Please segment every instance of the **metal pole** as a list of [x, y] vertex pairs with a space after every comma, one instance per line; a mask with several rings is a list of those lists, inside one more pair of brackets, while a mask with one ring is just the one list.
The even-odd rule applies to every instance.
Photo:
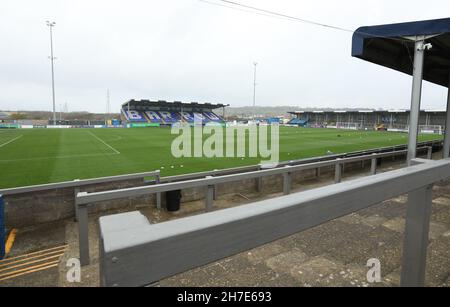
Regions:
[[[161, 192], [157, 192], [159, 193], [156, 193], [156, 205], [158, 210], [161, 210], [162, 206], [161, 205], [161, 196], [162, 196]], [[155, 177], [155, 184], [160, 184], [160, 173], [158, 173]]]
[[[256, 177], [256, 188], [257, 192], [261, 192], [262, 190], [262, 177], [258, 177], [257, 179]], [[258, 167], [259, 172], [261, 169], [262, 171], [262, 168], [260, 164]]]
[[74, 219], [77, 223], [78, 221], [78, 207], [76, 203], [76, 198], [78, 193], [80, 193], [80, 189], [79, 187], [75, 187], [74, 190], [74, 205], [75, 217]]
[[432, 185], [413, 191], [408, 194], [408, 201], [406, 217], [405, 234], [403, 252], [403, 257], [401, 277], [401, 286], [406, 287], [413, 287], [424, 286], [425, 280], [425, 272], [427, 249], [432, 200]]
[[[374, 175], [377, 173], [377, 158], [372, 158], [371, 161], [371, 174]], [[375, 155], [377, 154], [372, 154]]]
[[449, 77], [448, 94], [447, 103], [446, 116], [445, 133], [444, 142], [443, 153], [443, 157], [444, 159], [449, 157], [450, 155], [450, 74], [449, 72]]
[[337, 159], [335, 166], [335, 183], [340, 183], [342, 180], [342, 166], [341, 162], [338, 161], [342, 159]]
[[257, 62], [254, 62], [254, 82], [253, 101], [253, 106], [254, 118], [253, 118], [255, 121], [256, 113], [256, 76]]
[[213, 185], [213, 199], [214, 201], [217, 200], [217, 185]]
[[433, 147], [432, 146], [428, 146], [427, 149], [427, 158], [428, 160], [432, 160], [432, 151]]
[[214, 193], [214, 185], [208, 185], [206, 190], [205, 205], [206, 211], [208, 212], [212, 211], [213, 207]]
[[411, 161], [416, 157], [416, 152], [418, 132], [420, 109], [421, 96], [422, 84], [423, 70], [424, 54], [424, 39], [419, 39], [415, 41], [415, 47], [413, 73], [413, 79], [411, 100], [409, 132], [408, 148], [407, 157], [407, 162], [409, 166]]
[[50, 58], [51, 62], [52, 85], [52, 90], [53, 110], [53, 125], [56, 125], [56, 113], [55, 98], [55, 94], [54, 75], [54, 60], [55, 58], [53, 54], [53, 44], [52, 33], [52, 29], [55, 25], [55, 22], [51, 22], [47, 21], [47, 26], [49, 27], [50, 33], [50, 48], [51, 54]]
[[291, 173], [289, 172], [283, 174], [283, 194], [286, 195], [290, 194], [291, 190]]
[[90, 264], [89, 247], [89, 237], [88, 214], [88, 208], [86, 204], [82, 205], [78, 205], [78, 220], [79, 242], [79, 251], [80, 263], [82, 266]]

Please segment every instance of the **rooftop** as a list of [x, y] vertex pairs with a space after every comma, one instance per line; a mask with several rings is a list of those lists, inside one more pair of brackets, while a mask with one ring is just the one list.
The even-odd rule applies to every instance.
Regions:
[[414, 45], [414, 39], [421, 37], [425, 38], [425, 43], [430, 43], [433, 47], [425, 53], [423, 79], [435, 84], [447, 87], [449, 86], [450, 78], [450, 18], [439, 19], [411, 22], [361, 27], [354, 31], [352, 47], [352, 56], [411, 75], [413, 71]]
[[138, 100], [132, 99], [122, 104], [122, 107], [125, 108], [129, 106], [132, 107], [140, 106], [147, 107], [165, 107], [169, 106], [178, 107], [194, 107], [210, 109], [214, 109], [229, 106], [222, 104], [202, 103], [196, 102], [187, 102], [175, 101], [171, 102], [163, 100], [154, 101], [146, 99]]

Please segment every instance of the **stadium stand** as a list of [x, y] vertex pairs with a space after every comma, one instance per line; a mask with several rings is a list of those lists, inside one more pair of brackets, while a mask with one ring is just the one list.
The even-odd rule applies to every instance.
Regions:
[[307, 120], [303, 120], [298, 118], [295, 118], [288, 122], [288, 125], [295, 125], [301, 127], [306, 127], [308, 123], [308, 121]]
[[147, 120], [142, 112], [141, 112], [134, 110], [122, 110], [127, 121], [130, 122], [147, 122]]
[[193, 102], [194, 103], [171, 102], [161, 101], [139, 100], [130, 100], [122, 105], [121, 113], [123, 121], [129, 124], [136, 124], [143, 125], [147, 124], [150, 126], [171, 125], [175, 123], [182, 122], [193, 124], [196, 122], [200, 122], [203, 124], [212, 123], [223, 124], [224, 122], [223, 118], [212, 111], [218, 108], [223, 108], [226, 106], [222, 104], [211, 104], [207, 103], [201, 104]]
[[[291, 112], [287, 112], [294, 118], [287, 124], [312, 127], [322, 127], [367, 130], [380, 130], [379, 127], [389, 131], [398, 131], [407, 132], [409, 128], [409, 117], [410, 115], [408, 110], [373, 110], [369, 109], [359, 110], [316, 110], [306, 110]], [[421, 110], [419, 118], [419, 128], [422, 133], [435, 133], [442, 134], [445, 129], [445, 110]]]

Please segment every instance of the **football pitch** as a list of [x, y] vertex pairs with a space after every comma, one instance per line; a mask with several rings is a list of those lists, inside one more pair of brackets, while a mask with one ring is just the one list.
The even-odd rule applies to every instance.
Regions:
[[[132, 129], [118, 128], [116, 129], [32, 129], [0, 130], [0, 188], [4, 188], [80, 179], [108, 176], [147, 171], [160, 170], [163, 176], [259, 164], [261, 158], [174, 158], [171, 153], [171, 142], [178, 136], [171, 134], [170, 128], [140, 128]], [[324, 155], [328, 152], [341, 153], [403, 144], [407, 144], [407, 134], [403, 133], [304, 128], [280, 127], [280, 160], [284, 161]], [[438, 135], [420, 135], [420, 141], [439, 139]]]

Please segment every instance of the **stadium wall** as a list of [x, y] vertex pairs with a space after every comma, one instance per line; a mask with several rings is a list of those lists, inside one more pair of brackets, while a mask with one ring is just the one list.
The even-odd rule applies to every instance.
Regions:
[[[7, 227], [23, 227], [66, 219], [75, 217], [74, 202], [75, 188], [60, 188], [51, 190], [9, 195], [5, 195], [5, 218]], [[109, 202], [107, 208], [106, 205], [88, 209], [92, 213], [98, 213], [110, 210], [138, 210], [143, 204], [156, 203], [154, 195], [148, 195], [148, 196]], [[144, 185], [143, 179], [135, 179], [111, 183], [106, 183], [84, 186], [80, 191], [95, 192], [140, 186]]]

